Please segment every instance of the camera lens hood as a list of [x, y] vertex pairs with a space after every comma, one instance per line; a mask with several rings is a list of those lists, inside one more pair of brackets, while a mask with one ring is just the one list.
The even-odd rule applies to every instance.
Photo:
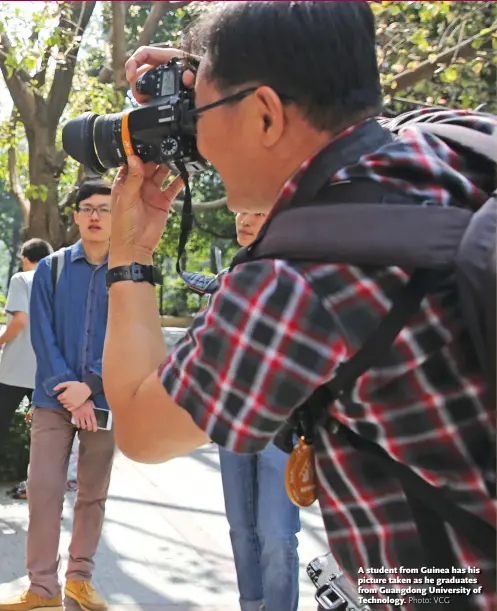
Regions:
[[92, 177], [98, 177], [104, 174], [107, 170], [98, 160], [95, 150], [93, 128], [95, 121], [99, 115], [92, 112], [85, 112], [80, 116], [67, 122], [62, 131], [62, 143], [64, 151], [70, 156], [79, 162], [84, 165], [86, 174]]

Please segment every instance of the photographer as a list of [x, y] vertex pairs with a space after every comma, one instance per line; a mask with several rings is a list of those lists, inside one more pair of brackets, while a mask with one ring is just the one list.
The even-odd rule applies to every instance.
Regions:
[[[161, 331], [154, 287], [146, 282], [114, 282], [109, 289], [109, 316], [104, 358], [104, 386], [114, 414], [116, 442], [125, 454], [139, 462], [158, 463], [191, 451], [211, 440], [230, 451], [250, 454], [264, 450], [293, 411], [333, 377], [338, 366], [358, 350], [388, 310], [394, 295], [409, 279], [400, 267], [357, 266], [262, 258], [241, 264], [223, 277], [220, 288], [171, 355], [167, 356]], [[319, 173], [326, 169], [329, 184], [357, 177], [373, 186], [397, 179], [399, 203], [445, 205], [469, 199], [470, 181], [458, 173], [458, 155], [439, 157], [434, 147], [396, 140], [375, 121], [382, 99], [375, 49], [375, 24], [368, 4], [341, 2], [223, 3], [200, 19], [191, 35], [206, 47], [197, 74], [185, 73], [184, 84], [195, 84], [197, 109], [218, 102], [198, 116], [198, 150], [219, 172], [227, 190], [229, 208], [237, 212], [268, 213], [273, 220], [291, 205], [306, 205], [319, 198], [312, 189]], [[385, 367], [361, 378], [352, 392], [329, 404], [328, 410], [337, 420], [380, 444], [397, 462], [407, 464], [432, 485], [444, 487], [451, 499], [489, 522], [495, 522], [495, 509], [484, 484], [487, 454], [495, 440], [494, 406], [484, 400], [485, 383], [475, 359], [466, 359], [472, 348], [462, 329], [454, 286], [425, 300], [411, 325], [397, 339]], [[322, 427], [316, 431], [314, 446], [319, 498], [331, 549], [344, 570], [354, 582], [361, 567], [419, 567], [427, 564], [405, 494], [397, 479], [373, 465], [371, 458]], [[169, 171], [131, 156], [119, 173], [113, 191], [113, 217], [109, 269], [136, 263], [150, 265], [180, 183], [160, 190]], [[495, 563], [487, 561], [456, 532], [450, 532], [456, 566], [477, 565], [484, 594], [470, 598], [476, 609], [490, 611]], [[178, 51], [147, 48], [138, 50], [127, 64], [128, 78], [132, 83], [140, 66], [167, 62]]]

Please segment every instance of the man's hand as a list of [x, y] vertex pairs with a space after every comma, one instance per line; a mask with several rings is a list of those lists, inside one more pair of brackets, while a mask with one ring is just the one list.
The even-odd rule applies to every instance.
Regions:
[[[139, 47], [133, 54], [126, 63], [126, 77], [131, 86], [134, 98], [141, 104], [146, 103], [149, 98], [137, 92], [135, 85], [137, 78], [142, 74], [151, 68], [163, 64], [167, 64], [173, 57], [194, 57], [198, 62], [201, 58], [187, 54], [183, 51], [176, 49], [168, 48], [168, 49], [152, 47]], [[186, 87], [193, 87], [195, 79], [193, 72], [186, 70], [183, 75], [183, 81]]]
[[64, 390], [57, 398], [64, 408], [71, 412], [73, 412], [85, 403], [91, 394], [91, 390], [87, 384], [85, 383], [74, 381], [59, 383], [54, 389], [57, 392]]
[[94, 410], [95, 406], [92, 400], [87, 400], [78, 408], [72, 412], [72, 416], [73, 416], [76, 427], [80, 429], [95, 432], [99, 429], [98, 428]]
[[168, 218], [171, 205], [184, 186], [181, 176], [174, 179], [164, 191], [160, 189], [171, 171], [165, 166], [159, 166], [151, 162], [144, 165], [137, 156], [129, 156], [127, 165], [120, 168], [112, 189], [112, 223], [110, 245], [109, 268], [121, 265], [127, 265], [135, 261], [144, 264], [151, 264], [153, 253], [159, 242]]

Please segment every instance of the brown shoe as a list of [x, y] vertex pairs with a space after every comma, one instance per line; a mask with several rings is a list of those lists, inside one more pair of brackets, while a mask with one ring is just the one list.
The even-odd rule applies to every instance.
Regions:
[[67, 581], [65, 588], [65, 595], [73, 600], [85, 611], [104, 611], [108, 608], [106, 603], [95, 590], [89, 581]]
[[47, 599], [39, 596], [28, 589], [19, 596], [8, 599], [0, 602], [0, 611], [62, 611], [62, 597], [60, 594], [53, 598]]

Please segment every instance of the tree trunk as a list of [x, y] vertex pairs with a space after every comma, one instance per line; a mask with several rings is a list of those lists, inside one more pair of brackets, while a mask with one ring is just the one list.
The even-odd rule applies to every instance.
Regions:
[[58, 203], [58, 182], [63, 169], [65, 154], [56, 148], [56, 130], [49, 126], [47, 111], [47, 105], [44, 100], [38, 99], [37, 123], [34, 130], [26, 130], [29, 147], [29, 153], [30, 165], [29, 170], [31, 186], [34, 192], [30, 199], [31, 204], [27, 234], [27, 239], [36, 237], [48, 241], [55, 250], [64, 245], [64, 232], [61, 224]]

